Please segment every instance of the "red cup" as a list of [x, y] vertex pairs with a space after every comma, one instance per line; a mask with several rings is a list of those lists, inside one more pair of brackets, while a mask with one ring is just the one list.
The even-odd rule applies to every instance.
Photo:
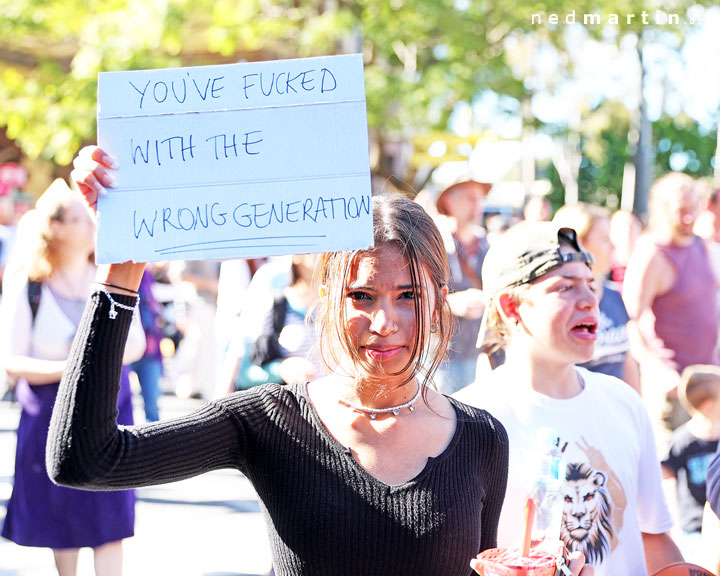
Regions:
[[479, 555], [481, 573], [485, 576], [555, 576], [557, 556], [543, 551], [537, 550], [531, 550], [528, 556], [523, 556], [518, 549], [509, 549], [495, 548], [486, 550]]

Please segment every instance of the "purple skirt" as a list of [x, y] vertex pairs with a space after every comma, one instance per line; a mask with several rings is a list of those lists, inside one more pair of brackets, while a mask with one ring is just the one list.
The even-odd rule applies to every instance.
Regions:
[[[14, 483], [1, 536], [20, 545], [57, 549], [95, 547], [134, 535], [135, 506], [135, 491], [96, 492], [72, 489], [54, 485], [47, 475], [45, 463], [45, 449], [51, 415], [59, 384], [33, 386], [21, 382], [18, 386], [18, 399], [23, 409], [18, 427]], [[129, 425], [133, 424], [131, 394], [126, 370], [124, 368], [118, 402], [118, 423]]]

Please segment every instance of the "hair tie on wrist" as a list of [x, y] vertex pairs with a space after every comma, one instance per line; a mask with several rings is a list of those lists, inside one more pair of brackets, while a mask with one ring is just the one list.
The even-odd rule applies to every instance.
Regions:
[[138, 295], [138, 291], [120, 286], [109, 283], [102, 282], [96, 281], [96, 284], [112, 288], [114, 288], [130, 292], [135, 295]]

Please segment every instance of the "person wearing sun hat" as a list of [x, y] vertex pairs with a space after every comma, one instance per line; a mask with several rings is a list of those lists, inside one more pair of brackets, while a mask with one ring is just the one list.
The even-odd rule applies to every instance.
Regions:
[[482, 225], [483, 201], [493, 184], [476, 180], [469, 169], [465, 169], [441, 187], [436, 200], [436, 209], [439, 215], [439, 225], [443, 228], [450, 265], [452, 281], [452, 288], [447, 300], [453, 313], [455, 329], [448, 353], [448, 360], [437, 373], [436, 382], [442, 392], [450, 394], [469, 384], [474, 378], [477, 355], [475, 340], [480, 325], [484, 307], [481, 273], [484, 258], [489, 246]]
[[673, 522], [664, 498], [651, 424], [639, 395], [619, 379], [575, 366], [593, 356], [599, 313], [592, 271], [592, 256], [583, 249], [574, 230], [546, 222], [520, 222], [495, 241], [486, 255], [483, 270], [483, 287], [488, 300], [482, 340], [486, 351], [505, 349], [505, 363], [453, 396], [473, 406], [482, 406], [502, 422], [508, 432], [510, 452], [508, 487], [501, 515], [498, 536], [498, 546], [516, 546], [522, 533], [523, 509], [544, 452], [537, 448], [536, 438], [542, 429], [552, 429], [567, 466], [561, 539], [570, 551], [581, 551], [599, 576], [626, 574], [643, 576], [683, 557], [667, 533]]

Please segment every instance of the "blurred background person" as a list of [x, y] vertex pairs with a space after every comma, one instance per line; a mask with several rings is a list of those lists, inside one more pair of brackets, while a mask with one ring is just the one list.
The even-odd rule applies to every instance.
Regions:
[[610, 220], [610, 238], [614, 248], [613, 260], [611, 274], [611, 279], [615, 284], [617, 289], [621, 291], [626, 269], [636, 242], [638, 238], [643, 232], [643, 225], [638, 216], [631, 211], [620, 209], [613, 213]]
[[14, 217], [14, 207], [12, 199], [8, 189], [0, 187], [0, 297], [2, 293], [1, 284], [5, 267], [10, 253], [15, 234]]
[[156, 421], [160, 419], [158, 403], [161, 391], [160, 382], [163, 375], [163, 356], [161, 352], [161, 342], [164, 336], [163, 327], [163, 319], [161, 306], [155, 297], [153, 290], [155, 279], [149, 266], [144, 272], [139, 289], [140, 301], [138, 306], [141, 324], [145, 335], [146, 345], [143, 357], [130, 365], [131, 370], [135, 373], [138, 379], [142, 397], [145, 416], [147, 422]]
[[[59, 576], [76, 575], [79, 547], [93, 547], [95, 571], [98, 576], [120, 575], [122, 570], [122, 539], [133, 536], [135, 495], [131, 490], [113, 493], [78, 491], [57, 486], [49, 480], [45, 466], [45, 447], [51, 414], [63, 370], [94, 279], [93, 249], [95, 228], [80, 194], [69, 189], [59, 178], [38, 199], [35, 209], [24, 215], [18, 244], [26, 253], [14, 252], [20, 261], [11, 263], [11, 276], [5, 278], [5, 291], [0, 310], [0, 362], [10, 376], [18, 379], [17, 399], [23, 409], [18, 427], [14, 483], [1, 536], [25, 546], [52, 548]], [[131, 394], [126, 370], [124, 368], [118, 405], [118, 420], [124, 424], [133, 424]], [[139, 324], [128, 342], [125, 361], [134, 360], [142, 355], [144, 340]]]
[[708, 568], [715, 574], [720, 574], [720, 548], [717, 544], [720, 540], [720, 519], [715, 513], [708, 502], [706, 502], [703, 517], [703, 521], [701, 541], [702, 557], [701, 565]]
[[287, 256], [290, 263], [290, 284], [281, 291], [268, 292], [263, 299], [254, 303], [259, 313], [254, 315], [255, 321], [243, 327], [247, 339], [246, 351], [241, 360], [237, 383], [240, 390], [271, 382], [285, 384], [311, 381], [323, 374], [322, 364], [314, 352], [314, 334], [308, 316], [309, 309], [319, 296], [317, 287], [312, 284], [316, 254]]
[[552, 206], [547, 196], [539, 194], [532, 194], [527, 197], [522, 211], [524, 220], [529, 221], [550, 221], [553, 216]]
[[720, 187], [717, 183], [706, 181], [702, 181], [698, 183], [701, 196], [701, 209], [694, 226], [694, 232], [699, 236], [709, 242], [716, 243], [720, 243]]
[[217, 363], [219, 367], [216, 379], [214, 397], [219, 397], [233, 391], [239, 365], [239, 360], [244, 354], [244, 348], [241, 344], [241, 338], [234, 339], [234, 334], [243, 329], [239, 319], [246, 304], [253, 306], [255, 302], [248, 297], [248, 292], [253, 277], [267, 260], [266, 258], [254, 258], [252, 259], [236, 259], [226, 260], [221, 263], [219, 275], [217, 305], [215, 321], [215, 334], [217, 350]]
[[717, 282], [711, 266], [706, 243], [692, 232], [699, 208], [698, 192], [694, 181], [689, 175], [673, 172], [658, 179], [651, 188], [649, 202], [649, 231], [638, 240], [626, 271], [622, 294], [630, 319], [628, 326], [632, 354], [639, 363], [643, 396], [654, 425], [658, 447], [666, 445], [671, 431], [690, 418], [678, 401], [677, 392], [681, 371], [692, 364], [717, 364], [716, 347], [718, 332], [716, 293]]
[[[240, 388], [240, 370], [243, 360], [248, 355], [252, 337], [246, 328], [261, 326], [263, 322], [262, 318], [270, 306], [268, 298], [283, 291], [292, 281], [292, 260], [288, 255], [256, 260], [257, 266], [247, 287], [242, 293], [243, 302], [241, 307], [240, 314], [233, 319], [225, 354], [220, 369], [220, 374], [216, 393], [220, 396], [230, 393]], [[258, 308], [257, 302], [266, 302], [266, 306]]]
[[[11, 250], [11, 246], [15, 236], [14, 215], [14, 208], [9, 187], [4, 186], [0, 182], [0, 302], [2, 298], [2, 281], [7, 261]], [[0, 370], [0, 400], [11, 397], [13, 392], [14, 382], [8, 379], [4, 371]]]
[[595, 205], [579, 202], [572, 205], [565, 205], [557, 211], [552, 221], [558, 228], [567, 227], [575, 230], [583, 247], [593, 255], [592, 273], [595, 279], [596, 294], [599, 300], [599, 321], [593, 359], [580, 365], [590, 370], [614, 376], [625, 381], [640, 393], [639, 370], [631, 354], [627, 329], [629, 318], [620, 293], [614, 289], [609, 280], [613, 256], [613, 247], [610, 237], [610, 216], [607, 210]]
[[683, 371], [678, 392], [680, 402], [691, 415], [690, 420], [673, 431], [665, 456], [661, 461], [667, 500], [676, 522], [673, 537], [680, 547], [685, 560], [699, 564], [705, 564], [702, 543], [702, 534], [704, 511], [706, 500], [706, 478], [710, 463], [717, 449], [720, 436], [720, 368], [716, 366], [689, 366]]
[[176, 321], [183, 337], [178, 346], [173, 363], [174, 368], [173, 375], [176, 394], [182, 398], [201, 398], [209, 401], [213, 396], [215, 388], [215, 366], [217, 359], [217, 351], [215, 339], [215, 321], [220, 270], [221, 262], [208, 260], [206, 261], [172, 261], [169, 266], [169, 275], [171, 282], [177, 286]]
[[[720, 184], [708, 181], [702, 181], [700, 186], [701, 190], [701, 210], [695, 223], [694, 228], [694, 233], [705, 240], [708, 250], [712, 267], [718, 281], [717, 301], [718, 305], [718, 321], [720, 324]], [[717, 348], [720, 350], [720, 341]]]
[[484, 200], [491, 188], [491, 184], [474, 180], [469, 174], [463, 173], [441, 191], [436, 200], [437, 213], [442, 217], [436, 220], [444, 235], [451, 270], [452, 286], [447, 299], [453, 314], [454, 329], [446, 360], [436, 374], [436, 383], [440, 391], [449, 395], [474, 381], [478, 352], [475, 345], [485, 306], [485, 301], [482, 289], [481, 271], [485, 255], [489, 247], [484, 229], [481, 224]]
[[511, 214], [506, 214], [499, 213], [488, 215], [485, 219], [486, 238], [489, 246], [491, 246], [494, 240], [500, 236], [512, 226], [518, 222], [519, 218]]

